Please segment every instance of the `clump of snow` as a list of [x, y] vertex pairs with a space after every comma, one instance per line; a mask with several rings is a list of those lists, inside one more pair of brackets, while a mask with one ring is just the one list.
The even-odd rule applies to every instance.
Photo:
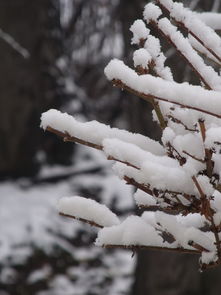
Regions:
[[140, 40], [146, 40], [148, 36], [150, 31], [146, 26], [144, 22], [145, 21], [138, 19], [140, 20], [136, 20], [130, 28], [130, 30], [133, 34], [133, 37], [131, 43], [134, 44], [139, 44], [140, 42]]
[[160, 8], [154, 4], [153, 3], [149, 3], [145, 6], [144, 10], [143, 15], [146, 22], [149, 23], [151, 21], [157, 21], [160, 16], [161, 16], [162, 12]]
[[138, 189], [134, 195], [134, 198], [136, 202], [137, 205], [140, 206], [147, 206], [145, 207], [152, 206], [156, 206], [157, 204], [156, 199], [155, 201], [154, 197], [147, 193], [142, 192], [144, 191], [139, 190]]
[[153, 58], [157, 58], [157, 56], [159, 56], [161, 51], [160, 40], [155, 37], [151, 35], [149, 35], [144, 45], [144, 47], [150, 54]]
[[163, 239], [150, 224], [149, 226], [141, 217], [135, 216], [130, 216], [119, 225], [106, 228], [100, 230], [95, 244], [100, 246], [107, 245], [114, 245], [135, 246], [141, 245], [148, 246], [163, 246]]
[[59, 200], [58, 204], [58, 208], [59, 212], [72, 216], [94, 222], [99, 225], [104, 226], [110, 226], [115, 225], [119, 223], [119, 220], [116, 215], [111, 211], [106, 206], [95, 201], [94, 200], [76, 196], [73, 197], [65, 197]]
[[137, 66], [142, 66], [144, 68], [148, 68], [148, 65], [151, 60], [152, 59], [150, 53], [149, 55], [148, 51], [143, 48], [141, 48], [135, 51], [133, 56], [134, 64], [135, 68]]

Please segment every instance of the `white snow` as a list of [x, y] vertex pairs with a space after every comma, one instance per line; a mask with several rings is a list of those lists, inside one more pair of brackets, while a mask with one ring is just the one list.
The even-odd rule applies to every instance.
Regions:
[[[199, 109], [203, 112], [207, 113], [209, 112], [215, 116], [221, 118], [221, 105], [220, 92], [216, 91], [212, 91], [206, 90], [199, 86], [193, 86], [187, 83], [179, 83], [167, 81], [162, 79], [158, 77], [154, 77], [148, 74], [140, 76], [136, 74], [136, 72], [128, 67], [121, 60], [114, 59], [106, 66], [105, 71], [106, 76], [110, 80], [116, 79], [117, 80], [121, 80], [124, 84], [138, 92], [145, 94], [146, 96], [151, 95], [158, 99], [171, 102], [177, 104], [185, 105], [191, 109]], [[199, 119], [203, 115], [199, 113]]]
[[202, 59], [192, 47], [190, 44], [188, 39], [184, 37], [170, 21], [166, 18], [163, 18], [158, 21], [158, 26], [166, 36], [170, 36], [169, 37], [175, 45], [178, 50], [183, 54], [190, 63], [195, 68], [202, 78], [209, 86], [212, 89], [217, 90], [221, 90], [221, 80], [219, 76], [211, 66], [207, 66]]
[[133, 36], [131, 44], [139, 44], [140, 42], [140, 40], [144, 40], [147, 39], [148, 36], [150, 31], [146, 26], [143, 20], [137, 19], [130, 28], [130, 30], [133, 34]]
[[134, 193], [134, 198], [138, 207], [140, 206], [144, 206], [148, 207], [149, 206], [156, 206], [157, 204], [157, 203], [154, 197], [149, 194], [142, 191], [141, 190], [137, 190], [135, 194]]
[[201, 13], [197, 13], [197, 17], [199, 18], [204, 22], [210, 27], [215, 30], [221, 30], [221, 15], [220, 13], [210, 12], [203, 12]]
[[136, 67], [137, 66], [142, 66], [144, 68], [148, 68], [148, 65], [151, 60], [152, 59], [150, 53], [149, 55], [148, 51], [143, 48], [141, 48], [135, 51], [134, 52], [133, 58], [134, 62], [134, 66]]
[[[171, 1], [160, 0], [158, 1], [164, 5], [167, 1], [168, 2], [165, 6], [169, 9], [171, 17], [177, 21], [183, 23], [187, 29], [191, 32], [198, 38], [199, 38], [206, 47], [211, 49], [220, 57], [221, 44], [221, 40], [219, 36], [211, 27], [217, 27], [218, 22], [220, 21], [220, 17], [213, 13], [207, 14], [199, 14], [195, 13], [188, 9], [184, 7], [182, 3], [173, 2]], [[210, 24], [210, 27], [206, 25], [206, 22]]]
[[106, 228], [102, 229], [98, 232], [98, 236], [96, 241], [96, 245], [102, 246], [103, 245], [114, 245], [135, 246], [141, 245], [148, 246], [163, 246], [163, 239], [150, 224], [149, 226], [141, 217], [135, 216], [130, 216], [119, 225]]
[[160, 8], [159, 7], [152, 3], [148, 3], [145, 7], [144, 9], [143, 16], [145, 20], [147, 23], [147, 24], [151, 21], [157, 21], [160, 16], [161, 16], [162, 12]]
[[100, 204], [94, 200], [77, 196], [73, 196], [75, 197], [64, 197], [58, 201], [58, 211], [65, 214], [90, 221], [94, 222], [99, 225], [108, 227], [109, 226], [115, 225], [119, 223], [119, 220], [116, 215], [108, 209], [105, 205], [101, 204]]
[[42, 114], [41, 119], [41, 127], [45, 130], [49, 126], [57, 130], [65, 133], [66, 132], [70, 135], [75, 137], [98, 145], [102, 145], [102, 141], [106, 138], [118, 138], [126, 142], [131, 143], [136, 143], [139, 147], [143, 149], [151, 152], [157, 155], [164, 155], [164, 150], [160, 143], [142, 135], [128, 132], [128, 131], [115, 128], [111, 128], [110, 126], [100, 123], [96, 121], [92, 121], [83, 123], [78, 121], [72, 116], [71, 116], [66, 113], [62, 113], [57, 110], [52, 109]]

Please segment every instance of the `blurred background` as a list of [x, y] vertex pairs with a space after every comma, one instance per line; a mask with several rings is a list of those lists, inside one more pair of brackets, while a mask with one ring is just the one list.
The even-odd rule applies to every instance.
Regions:
[[[56, 203], [59, 198], [65, 196], [79, 195], [92, 198], [107, 205], [123, 218], [135, 211], [132, 195], [133, 188], [124, 184], [111, 172], [111, 165], [100, 152], [70, 143], [65, 143], [55, 136], [44, 132], [39, 128], [41, 113], [51, 108], [59, 109], [73, 115], [83, 121], [95, 119], [110, 125], [147, 135], [158, 140], [160, 134], [158, 128], [152, 121], [151, 109], [147, 104], [139, 99], [112, 87], [103, 74], [104, 66], [114, 57], [119, 57], [131, 66], [133, 48], [130, 43], [131, 34], [129, 28], [135, 19], [142, 17], [142, 10], [147, 1], [137, 0], [0, 0], [0, 161], [0, 295], [96, 295], [103, 294], [118, 295], [122, 294], [147, 295], [211, 294], [216, 295], [221, 293], [220, 269], [212, 270], [202, 274], [198, 270], [198, 257], [179, 254], [147, 251], [141, 251], [133, 257], [131, 252], [122, 250], [106, 250], [93, 246], [96, 231], [89, 226], [68, 220], [59, 216], [56, 210]], [[171, 67], [176, 70], [175, 81], [192, 80], [190, 69], [175, 55], [175, 51], [163, 43]], [[221, 0], [185, 0], [185, 4], [199, 11], [221, 11]]]

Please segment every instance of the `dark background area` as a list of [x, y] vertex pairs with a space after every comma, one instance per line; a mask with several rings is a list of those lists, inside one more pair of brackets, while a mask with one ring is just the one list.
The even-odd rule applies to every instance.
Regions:
[[[66, 144], [52, 135], [43, 132], [39, 127], [41, 113], [51, 108], [60, 109], [74, 115], [81, 116], [89, 120], [94, 119], [108, 124], [144, 134], [156, 139], [160, 137], [158, 127], [153, 123], [150, 106], [137, 98], [113, 88], [103, 75], [103, 69], [110, 59], [116, 57], [122, 58], [127, 64], [131, 65], [133, 48], [130, 44], [131, 34], [129, 29], [134, 20], [142, 17], [142, 10], [146, 1], [120, 0], [71, 0], [67, 1], [51, 0], [0, 0], [0, 54], [1, 58], [0, 75], [0, 175], [1, 183], [8, 181], [15, 182], [26, 177], [30, 185], [63, 181], [70, 178], [70, 173], [53, 175], [43, 178], [39, 172], [44, 165], [62, 165], [68, 169], [75, 161], [76, 149], [73, 144]], [[142, 295], [146, 294], [163, 295], [196, 294], [215, 295], [221, 292], [220, 279], [220, 269], [212, 270], [202, 274], [198, 270], [197, 257], [159, 252], [142, 252], [137, 253], [137, 263], [131, 289], [121, 294], [131, 294]], [[38, 267], [44, 260], [53, 266], [54, 272], [65, 273], [67, 266], [79, 264], [59, 248], [48, 254], [33, 246], [33, 254], [23, 265], [13, 266], [23, 275], [11, 284], [0, 282], [0, 294], [13, 295], [36, 294], [41, 290], [50, 288], [49, 283], [44, 281], [34, 286], [27, 285], [27, 274]], [[173, 53], [169, 61], [176, 73], [175, 80], [180, 81], [191, 79], [190, 69]], [[220, 2], [204, 0], [193, 1], [187, 0], [187, 5], [200, 11], [221, 10]], [[70, 240], [72, 244], [80, 244], [82, 231]], [[93, 264], [101, 265], [100, 260], [96, 257], [87, 265], [88, 269]], [[93, 235], [83, 244], [89, 247], [93, 239]], [[98, 167], [93, 173], [102, 173], [102, 168]], [[88, 194], [93, 196], [95, 192], [89, 190]], [[5, 268], [0, 262], [0, 272]], [[164, 43], [165, 50], [170, 49]], [[104, 280], [102, 284], [109, 284]], [[58, 260], [62, 261], [59, 267]], [[87, 294], [92, 294], [89, 289]]]

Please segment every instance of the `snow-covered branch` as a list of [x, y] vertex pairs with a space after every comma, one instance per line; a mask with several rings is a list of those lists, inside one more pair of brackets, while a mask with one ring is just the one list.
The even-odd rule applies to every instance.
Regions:
[[[113, 169], [116, 174], [128, 184], [132, 185], [137, 189], [134, 195], [135, 202], [141, 209], [148, 209], [140, 217], [132, 215], [122, 221], [109, 209], [91, 200], [78, 197], [64, 198], [59, 202], [58, 209], [61, 215], [77, 219], [99, 228], [96, 244], [103, 247], [118, 247], [127, 248], [135, 251], [139, 249], [158, 249], [199, 254], [201, 268], [203, 269], [221, 264], [221, 134], [221, 79], [219, 74], [211, 67], [206, 64], [204, 60], [193, 48], [195, 44], [190, 37], [184, 36], [181, 30], [185, 29], [204, 49], [200, 50], [219, 64], [221, 60], [221, 41], [219, 36], [199, 19], [200, 15], [184, 8], [182, 4], [167, 0], [156, 0], [157, 5], [150, 3], [144, 9], [144, 20], [136, 20], [130, 29], [132, 33], [132, 43], [138, 46], [133, 55], [134, 69], [127, 67], [122, 60], [113, 59], [105, 68], [105, 74], [113, 85], [130, 92], [152, 104], [153, 108], [153, 117], [159, 124], [162, 130], [161, 144], [147, 137], [101, 124], [95, 121], [87, 122], [80, 122], [68, 115], [55, 110], [50, 110], [42, 114], [41, 127], [63, 138], [64, 141], [71, 141], [101, 150], [109, 160], [114, 162]], [[195, 86], [188, 83], [178, 83], [173, 80], [176, 76], [166, 64], [166, 58], [161, 48], [159, 39], [149, 33], [153, 25], [172, 44], [180, 55], [186, 60], [201, 79], [203, 85]]]

